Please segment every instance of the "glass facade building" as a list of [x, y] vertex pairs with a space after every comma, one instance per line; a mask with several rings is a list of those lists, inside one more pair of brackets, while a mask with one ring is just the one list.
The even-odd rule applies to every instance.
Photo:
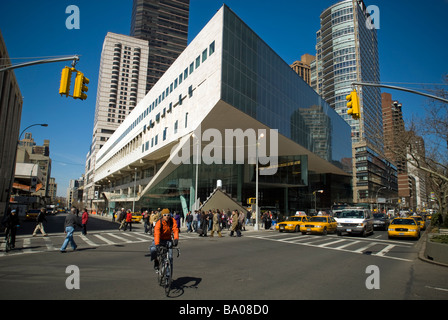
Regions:
[[[316, 208], [330, 208], [334, 202], [352, 202], [351, 177], [351, 160], [352, 154], [349, 125], [253, 31], [229, 8], [224, 5], [181, 55], [156, 85], [170, 92], [170, 84], [176, 84], [180, 94], [173, 92], [166, 102], [160, 101], [155, 110], [156, 128], [151, 126], [154, 122], [145, 118], [147, 107], [153, 109], [152, 96], [157, 97], [157, 87], [151, 90], [135, 111], [134, 119], [142, 119], [142, 130], [120, 130], [107, 144], [100, 160], [101, 173], [97, 181], [112, 207], [129, 206], [130, 201], [135, 201], [136, 209], [166, 207], [175, 210], [191, 210], [196, 193], [201, 203], [205, 202], [219, 182], [227, 194], [242, 205], [246, 205], [246, 200], [255, 196], [256, 183], [255, 148], [255, 144], [261, 146], [259, 132], [265, 132], [266, 155], [275, 156], [275, 162], [260, 162], [259, 189], [260, 206], [274, 207], [283, 214], [289, 215], [298, 210], [312, 211]], [[123, 144], [122, 150], [135, 142], [138, 148], [131, 149], [128, 161], [117, 166], [113, 160], [113, 150], [118, 141], [131, 141], [127, 145]], [[217, 137], [227, 137], [228, 130], [244, 133], [243, 144], [232, 144], [231, 163], [225, 161], [228, 144], [218, 143]], [[186, 161], [177, 165], [172, 159], [181, 149], [187, 153]], [[244, 148], [244, 160], [236, 161], [238, 148]], [[162, 110], [164, 124], [157, 122], [157, 110]], [[159, 141], [160, 147], [150, 152], [154, 141]], [[325, 190], [316, 199], [315, 190]], [[206, 133], [214, 133], [214, 140], [206, 137]], [[200, 144], [193, 136], [201, 136]], [[212, 163], [207, 156], [214, 157]], [[232, 137], [232, 143], [239, 138]], [[168, 135], [173, 130], [174, 135]]]

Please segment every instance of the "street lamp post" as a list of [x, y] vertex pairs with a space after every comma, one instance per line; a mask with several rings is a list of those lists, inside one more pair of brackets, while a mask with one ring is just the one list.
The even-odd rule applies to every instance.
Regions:
[[261, 133], [257, 140], [256, 145], [256, 196], [255, 194], [256, 200], [255, 207], [256, 215], [256, 219], [255, 223], [254, 230], [259, 230], [259, 204], [258, 200], [259, 196], [259, 163], [258, 165], [259, 159], [258, 151], [259, 147], [259, 140], [265, 137], [263, 133]]
[[19, 140], [17, 141], [20, 141], [23, 134], [27, 129], [31, 127], [36, 126], [48, 127], [48, 124], [35, 124], [31, 125], [27, 127], [21, 132], [19, 136]]
[[192, 135], [192, 136], [194, 140], [197, 140], [196, 145], [196, 157], [195, 176], [195, 182], [194, 199], [193, 206], [191, 206], [192, 211], [200, 209], [198, 205], [200, 203], [197, 201], [198, 197], [198, 184], [199, 164], [199, 156], [200, 158], [199, 149], [199, 137], [196, 136], [194, 132]]
[[317, 213], [317, 193], [322, 193], [325, 191], [323, 190], [316, 190], [314, 191], [313, 191], [315, 206], [315, 210]]
[[134, 190], [133, 194], [134, 192], [133, 197], [133, 209], [132, 211], [134, 214], [135, 210], [135, 204], [136, 188], [136, 184], [137, 172], [137, 168], [135, 168], [134, 181]]

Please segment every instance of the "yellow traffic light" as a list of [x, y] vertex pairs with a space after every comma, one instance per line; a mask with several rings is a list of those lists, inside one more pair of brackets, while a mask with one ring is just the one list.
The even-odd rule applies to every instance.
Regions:
[[360, 109], [358, 96], [356, 90], [353, 90], [346, 98], [347, 102], [347, 106], [348, 110], [347, 109], [347, 114], [352, 116], [353, 119], [358, 120], [360, 117]]
[[83, 73], [78, 71], [77, 72], [77, 76], [76, 74], [75, 82], [73, 98], [78, 99], [85, 100], [88, 96], [84, 93], [88, 91], [88, 87], [85, 85], [89, 84], [89, 79], [85, 77]]
[[62, 95], [60, 96], [64, 95], [67, 97], [68, 97], [70, 92], [70, 88], [72, 72], [75, 69], [66, 66], [62, 71], [59, 93]]

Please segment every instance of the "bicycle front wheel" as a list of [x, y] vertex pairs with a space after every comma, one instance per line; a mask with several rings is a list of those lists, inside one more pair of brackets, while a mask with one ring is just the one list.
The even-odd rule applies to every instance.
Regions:
[[172, 270], [171, 266], [169, 262], [168, 261], [165, 267], [165, 284], [164, 282], [165, 292], [166, 296], [169, 296], [169, 293], [171, 289], [172, 279]]

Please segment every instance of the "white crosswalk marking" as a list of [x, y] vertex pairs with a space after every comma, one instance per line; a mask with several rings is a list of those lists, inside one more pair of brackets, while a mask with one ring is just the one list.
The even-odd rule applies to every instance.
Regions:
[[97, 246], [99, 245], [89, 239], [87, 238], [88, 237], [82, 234], [80, 234], [81, 239], [89, 245], [92, 246]]
[[374, 255], [380, 256], [383, 256], [387, 253], [396, 246], [394, 245], [389, 245], [387, 246], [379, 252]]
[[96, 234], [94, 236], [108, 244], [112, 244], [110, 245], [116, 244], [116, 243], [100, 235]]
[[115, 238], [121, 241], [122, 242], [129, 243], [133, 242], [131, 240], [127, 239], [125, 239], [122, 237], [112, 233], [107, 233], [108, 236]]
[[[300, 246], [305, 246], [353, 253], [360, 254], [368, 254], [375, 256], [398, 260], [405, 261], [413, 261], [411, 260], [391, 255], [391, 251], [396, 247], [410, 247], [413, 245], [403, 242], [394, 242], [394, 244], [390, 244], [390, 241], [377, 239], [368, 239], [354, 240], [349, 237], [345, 237], [337, 239], [333, 236], [323, 236], [309, 235], [293, 236], [280, 233], [268, 233], [264, 234], [260, 234], [248, 235], [248, 237], [265, 240], [292, 244]], [[373, 249], [370, 252], [369, 249]]]
[[51, 251], [56, 250], [54, 246], [53, 245], [52, 241], [48, 237], [44, 237], [45, 245], [46, 243], [47, 250]]

